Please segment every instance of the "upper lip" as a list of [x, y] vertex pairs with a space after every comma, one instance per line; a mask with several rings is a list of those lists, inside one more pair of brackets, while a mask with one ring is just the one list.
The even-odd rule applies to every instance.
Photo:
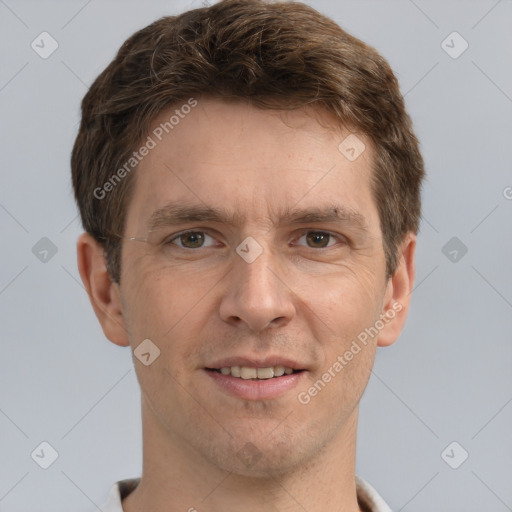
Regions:
[[264, 358], [248, 357], [237, 357], [235, 356], [216, 360], [205, 368], [214, 369], [219, 369], [223, 367], [242, 366], [248, 367], [261, 368], [280, 366], [286, 367], [295, 370], [304, 370], [306, 369], [305, 365], [291, 359], [280, 356], [269, 356]]

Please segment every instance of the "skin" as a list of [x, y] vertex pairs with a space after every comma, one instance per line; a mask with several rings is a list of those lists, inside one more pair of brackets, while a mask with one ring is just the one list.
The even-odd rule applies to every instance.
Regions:
[[[325, 123], [333, 120], [327, 112], [309, 109], [289, 111], [260, 110], [245, 103], [198, 98], [198, 105], [138, 164], [134, 194], [128, 206], [124, 236], [136, 240], [123, 240], [120, 285], [110, 282], [101, 248], [88, 233], [78, 240], [79, 271], [106, 337], [117, 345], [135, 348], [148, 337], [160, 350], [160, 356], [148, 366], [133, 358], [142, 393], [143, 446], [143, 476], [138, 488], [122, 502], [124, 510], [227, 512], [243, 509], [247, 511], [359, 511], [354, 480], [358, 405], [369, 378], [377, 346], [388, 346], [396, 340], [406, 319], [414, 277], [415, 234], [409, 232], [399, 249], [399, 265], [392, 278], [386, 278], [382, 237], [377, 209], [370, 191], [371, 142], [359, 134], [367, 149], [352, 163], [337, 148], [349, 131]], [[243, 400], [219, 390], [204, 369], [216, 359], [232, 356], [262, 357], [276, 354], [299, 361], [307, 368], [298, 387], [273, 400]], [[210, 206], [241, 214], [239, 226], [209, 221], [190, 221], [148, 232], [147, 223], [153, 211], [171, 201], [186, 205]], [[299, 402], [296, 395], [313, 385], [364, 330], [396, 304], [402, 308], [307, 405]], [[364, 229], [337, 221], [283, 224], [279, 217], [283, 210], [330, 207], [334, 203], [360, 213], [365, 219]], [[247, 263], [234, 250], [249, 235], [255, 239], [264, 251], [253, 263]], [[249, 467], [236, 455], [250, 441], [258, 451], [260, 459]], [[190, 248], [198, 238], [177, 238], [165, 245], [174, 234], [189, 229], [204, 232], [204, 247]], [[174, 106], [154, 120], [153, 128], [171, 116]], [[331, 233], [326, 247], [319, 243], [318, 233]]]

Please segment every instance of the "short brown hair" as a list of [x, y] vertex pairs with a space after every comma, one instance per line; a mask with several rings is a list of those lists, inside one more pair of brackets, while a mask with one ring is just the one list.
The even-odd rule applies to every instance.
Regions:
[[372, 192], [379, 212], [388, 277], [393, 274], [397, 265], [397, 248], [408, 231], [418, 232], [421, 211], [420, 190], [424, 173], [423, 162], [397, 80], [386, 61], [371, 47], [342, 30], [335, 22], [305, 4], [297, 2], [270, 2], [259, 0], [223, 0], [211, 6], [195, 9], [176, 16], [163, 17], [132, 35], [122, 46], [114, 59], [96, 79], [82, 101], [82, 119], [71, 157], [73, 185], [84, 228], [104, 247], [110, 277], [119, 283], [121, 243], [128, 203], [133, 186], [133, 173], [128, 174], [104, 197], [98, 198], [96, 192], [131, 155], [148, 132], [152, 120], [164, 109], [193, 97], [210, 97], [246, 100], [256, 107], [272, 109], [295, 109], [311, 105], [326, 109], [334, 114], [340, 125], [365, 134], [371, 141], [375, 149], [372, 176]]

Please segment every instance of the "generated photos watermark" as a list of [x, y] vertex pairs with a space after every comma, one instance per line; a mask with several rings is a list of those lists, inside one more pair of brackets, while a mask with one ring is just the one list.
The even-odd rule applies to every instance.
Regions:
[[169, 134], [191, 111], [198, 104], [197, 100], [193, 98], [189, 98], [189, 100], [178, 109], [174, 109], [174, 114], [169, 117], [168, 121], [163, 122], [158, 125], [147, 138], [145, 142], [138, 150], [133, 152], [132, 156], [100, 187], [96, 187], [93, 192], [94, 197], [99, 200], [103, 199], [140, 163], [145, 156], [161, 142], [165, 134]]
[[338, 355], [335, 362], [322, 375], [317, 381], [305, 391], [301, 391], [297, 397], [299, 402], [304, 405], [309, 404], [313, 398], [319, 394], [349, 363], [362, 349], [361, 345], [366, 346], [369, 340], [373, 339], [389, 322], [395, 318], [397, 314], [403, 309], [403, 305], [399, 302], [394, 302], [391, 309], [388, 309], [385, 313], [380, 315], [379, 319], [370, 327], [366, 328], [357, 335], [357, 339], [353, 340], [350, 347], [345, 351], [343, 355]]

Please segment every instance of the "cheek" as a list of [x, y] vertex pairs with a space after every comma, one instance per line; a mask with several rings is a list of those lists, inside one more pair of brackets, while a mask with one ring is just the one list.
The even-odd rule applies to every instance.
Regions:
[[[147, 272], [140, 272], [138, 279], [127, 279], [125, 292], [126, 318], [131, 345], [134, 350], [143, 339], [150, 339], [160, 350], [159, 358], [152, 365], [157, 373], [164, 372], [161, 376], [165, 380], [165, 368], [175, 377], [180, 378], [197, 367], [198, 343], [204, 330], [204, 324], [210, 320], [213, 314], [211, 303], [208, 299], [208, 293], [217, 281], [185, 274], [164, 272]], [[139, 368], [141, 376], [145, 375], [145, 368]], [[156, 384], [151, 382], [152, 377], [147, 377], [151, 380], [147, 384], [151, 386]]]
[[[364, 328], [380, 314], [385, 290], [381, 285], [378, 279], [378, 272], [370, 266], [345, 264], [339, 267], [339, 271], [322, 280], [320, 284], [313, 293], [308, 293], [311, 301], [311, 306], [321, 317], [325, 319], [328, 326], [332, 326], [333, 330], [337, 332], [344, 332], [351, 326]], [[353, 329], [349, 329], [353, 335]]]
[[[359, 266], [357, 272], [343, 272], [338, 278], [325, 281], [310, 300], [309, 307], [315, 312], [317, 329], [316, 338], [321, 341], [321, 348], [323, 352], [321, 368], [315, 378], [330, 382], [331, 393], [342, 394], [349, 402], [362, 394], [370, 374], [376, 351], [376, 339], [370, 329], [379, 318], [384, 290], [380, 289], [376, 279], [377, 273]], [[325, 395], [331, 395], [328, 391]]]
[[[182, 402], [183, 388], [189, 386], [190, 373], [197, 367], [197, 341], [202, 328], [201, 319], [207, 318], [208, 313], [205, 309], [205, 304], [198, 300], [205, 294], [196, 291], [177, 279], [149, 273], [141, 273], [139, 279], [131, 281], [127, 279], [125, 293], [126, 313], [126, 322], [129, 328], [130, 340], [134, 354], [134, 365], [141, 388], [148, 395], [147, 400], [154, 413], [164, 418], [172, 408], [186, 407]], [[147, 367], [142, 360], [137, 360], [136, 348], [144, 339], [149, 339], [158, 349], [158, 357]], [[157, 390], [165, 391], [166, 405], [155, 400]]]
[[[302, 404], [311, 401], [319, 410], [332, 411], [328, 414], [337, 417], [337, 422], [343, 422], [346, 415], [350, 413], [359, 401], [369, 380], [376, 352], [376, 341], [369, 329], [378, 318], [375, 296], [362, 292], [349, 294], [350, 287], [339, 292], [325, 293], [323, 305], [317, 305], [321, 321], [317, 321], [319, 332], [316, 338], [321, 341], [321, 365], [312, 375], [300, 398]], [[336, 404], [336, 412], [332, 410], [332, 403]]]
[[[125, 296], [126, 313], [133, 332], [146, 335], [140, 330], [147, 330], [156, 337], [164, 337], [174, 330], [182, 328], [182, 324], [190, 327], [199, 319], [197, 308], [201, 298], [206, 294], [209, 288], [209, 281], [199, 276], [176, 272], [170, 273], [164, 270], [156, 271], [146, 271], [134, 268], [130, 277], [126, 279]], [[194, 322], [189, 321], [193, 318]]]

